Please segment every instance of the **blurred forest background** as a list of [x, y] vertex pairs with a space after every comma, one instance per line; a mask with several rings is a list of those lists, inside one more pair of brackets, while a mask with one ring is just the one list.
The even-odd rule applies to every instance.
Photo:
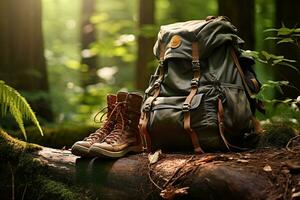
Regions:
[[[287, 113], [293, 123], [298, 123], [297, 112], [289, 112], [285, 106], [281, 109], [276, 105], [280, 102], [293, 110], [292, 105], [299, 94], [300, 83], [299, 68], [299, 61], [300, 57], [299, 44], [300, 0], [294, 0], [122, 0], [0, 0], [0, 79], [16, 89], [28, 100], [36, 113], [42, 125], [50, 127], [67, 124], [85, 124], [94, 125], [93, 117], [101, 108], [106, 106], [106, 94], [115, 93], [119, 90], [143, 91], [148, 83], [148, 78], [157, 65], [152, 50], [160, 25], [181, 21], [197, 19], [203, 19], [210, 15], [227, 15], [238, 29], [241, 37], [246, 41], [245, 49], [253, 50], [248, 52], [257, 59], [256, 71], [261, 82], [265, 83], [264, 92], [260, 96], [269, 106], [267, 116], [260, 116], [261, 119], [270, 119], [277, 114]], [[2, 128], [13, 129], [17, 127], [11, 117], [0, 118]], [[280, 85], [284, 87], [276, 91]]]

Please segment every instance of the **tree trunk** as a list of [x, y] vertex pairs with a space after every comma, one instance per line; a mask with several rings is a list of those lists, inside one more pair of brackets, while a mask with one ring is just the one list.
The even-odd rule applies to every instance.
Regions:
[[152, 51], [154, 44], [154, 37], [152, 36], [146, 36], [140, 32], [146, 27], [144, 26], [150, 25], [154, 25], [154, 20], [155, 4], [154, 0], [140, 0], [139, 3], [139, 18], [138, 27], [139, 31], [138, 40], [138, 54], [136, 68], [136, 85], [137, 89], [141, 90], [145, 90], [146, 89], [149, 78], [150, 71], [151, 65], [154, 59], [153, 53]]
[[96, 72], [97, 72], [97, 64], [98, 56], [94, 55], [89, 51], [90, 47], [91, 44], [96, 41], [97, 37], [96, 34], [97, 34], [95, 25], [90, 22], [90, 18], [95, 14], [96, 6], [96, 0], [82, 0], [82, 4], [81, 25], [81, 54], [82, 58], [81, 60], [81, 64], [86, 65], [87, 69], [87, 71], [82, 73], [82, 83], [83, 87], [85, 87], [91, 84], [95, 84], [97, 83], [99, 79]]
[[44, 50], [42, 30], [41, 19], [41, 0], [25, 0], [21, 1], [17, 0], [1, 0], [0, 5], [0, 25], [1, 29], [0, 36], [0, 79], [4, 80], [9, 85], [21, 91], [28, 92], [40, 93], [42, 97], [37, 99], [28, 99], [33, 109], [39, 116], [51, 121], [53, 117], [49, 99], [49, 95], [45, 97], [49, 91], [46, 63], [44, 55]]
[[187, 154], [161, 154], [157, 162], [150, 164], [146, 154], [130, 155], [117, 160], [102, 158], [85, 159], [74, 156], [68, 151], [35, 146], [23, 143], [12, 138], [5, 133], [0, 131], [0, 176], [0, 191], [4, 199], [9, 199], [11, 188], [11, 175], [15, 177], [16, 194], [21, 195], [26, 190], [26, 199], [137, 199], [161, 199], [161, 195], [168, 199], [182, 195], [183, 199], [272, 199], [292, 199], [292, 196], [299, 197], [300, 187], [300, 164], [298, 159], [300, 155], [300, 141], [299, 135], [290, 141], [287, 149], [281, 149], [267, 148], [238, 153], [208, 153], [196, 156]]
[[245, 40], [245, 44], [244, 48], [253, 50], [255, 47], [255, 30], [254, 26], [255, 22], [255, 14], [254, 16], [255, 5], [254, 0], [218, 0], [218, 4], [219, 8], [218, 14], [221, 15], [229, 17], [231, 21], [237, 28], [239, 33], [238, 35], [244, 40]]
[[[299, 9], [300, 5], [300, 1], [296, 0], [287, 0], [283, 1], [279, 0], [275, 0], [276, 4], [275, 6], [276, 10], [275, 20], [276, 28], [281, 28], [283, 23], [286, 27], [291, 28], [300, 27], [300, 14]], [[293, 87], [300, 89], [300, 78], [299, 80], [300, 73], [298, 73], [293, 69], [286, 66], [276, 66], [276, 78], [279, 80], [288, 80]], [[300, 48], [295, 45], [288, 43], [284, 43], [276, 46], [276, 52], [278, 55], [282, 55], [287, 58], [295, 60], [298, 62], [294, 65], [300, 70]], [[293, 98], [297, 98], [300, 94], [300, 92], [291, 87], [284, 87], [284, 93], [285, 97]]]

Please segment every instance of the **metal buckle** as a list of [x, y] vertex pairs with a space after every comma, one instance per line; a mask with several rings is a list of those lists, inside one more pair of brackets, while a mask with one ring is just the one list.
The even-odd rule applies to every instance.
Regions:
[[199, 80], [194, 78], [194, 79], [191, 80], [191, 86], [194, 87], [198, 87], [199, 83]]
[[149, 112], [151, 108], [151, 105], [148, 103], [144, 106], [143, 111], [145, 112]]
[[197, 60], [193, 60], [192, 63], [192, 69], [193, 71], [200, 70], [200, 62]]
[[182, 107], [182, 111], [185, 112], [189, 112], [191, 107], [190, 103], [184, 103]]
[[159, 66], [160, 68], [164, 66], [164, 60], [159, 60], [158, 64], [159, 62]]
[[162, 81], [161, 80], [157, 80], [155, 81], [153, 86], [156, 88], [159, 88], [160, 86]]

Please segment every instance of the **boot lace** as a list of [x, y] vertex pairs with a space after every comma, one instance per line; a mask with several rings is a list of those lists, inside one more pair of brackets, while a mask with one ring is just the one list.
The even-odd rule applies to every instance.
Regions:
[[124, 111], [124, 109], [126, 102], [118, 102], [115, 108], [117, 121], [114, 127], [114, 130], [109, 135], [105, 137], [104, 141], [109, 144], [111, 144], [122, 139], [122, 137], [125, 127], [125, 121], [127, 121], [127, 116]]
[[[110, 133], [111, 129], [111, 126], [112, 128], [114, 124], [114, 120], [110, 119], [112, 118], [113, 111], [108, 117], [108, 111], [104, 112], [101, 116], [99, 121], [96, 120], [97, 116], [109, 107], [106, 107], [102, 109], [94, 116], [94, 121], [95, 123], [99, 123], [103, 124], [103, 126], [95, 131], [95, 132], [89, 135], [88, 137], [84, 138], [84, 141], [93, 142], [99, 140]], [[103, 122], [103, 117], [106, 116], [106, 118]]]

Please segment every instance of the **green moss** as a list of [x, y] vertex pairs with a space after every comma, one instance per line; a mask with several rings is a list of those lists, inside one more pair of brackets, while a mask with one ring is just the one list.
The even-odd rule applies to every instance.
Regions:
[[276, 147], [280, 148], [281, 147], [285, 147], [289, 140], [296, 135], [296, 130], [285, 123], [279, 122], [273, 122], [271, 123], [265, 124], [263, 127], [265, 131], [261, 136], [258, 145], [258, 147]]
[[[26, 129], [27, 135], [27, 141], [35, 143], [43, 146], [60, 149], [64, 147], [69, 148], [77, 141], [81, 140], [85, 137], [94, 132], [97, 128], [93, 126], [81, 125], [67, 124], [69, 125], [63, 125], [55, 127], [43, 127], [44, 136], [41, 136], [37, 128], [33, 127], [28, 128]], [[14, 131], [13, 136], [23, 140], [23, 138], [20, 132], [15, 132]]]
[[79, 195], [73, 191], [68, 186], [64, 184], [50, 179], [44, 176], [39, 176], [33, 183], [39, 186], [37, 191], [36, 192], [38, 199], [44, 200], [43, 199], [47, 200], [51, 199], [60, 200], [72, 200], [81, 199]]
[[7, 158], [4, 160], [18, 160], [21, 154], [28, 152], [32, 152], [41, 149], [41, 147], [37, 145], [28, 143], [21, 141], [18, 140], [14, 138], [2, 130], [0, 130], [0, 150], [1, 154], [0, 155], [0, 159]]
[[21, 199], [25, 188], [28, 188], [24, 199], [59, 200], [81, 200], [90, 199], [91, 194], [88, 193], [82, 189], [72, 185], [68, 185], [64, 183], [60, 182], [49, 174], [47, 168], [38, 158], [34, 158], [29, 152], [33, 152], [42, 148], [40, 146], [20, 141], [12, 137], [2, 130], [0, 130], [0, 177], [3, 177], [0, 181], [0, 190], [1, 196], [10, 199], [11, 195], [11, 177], [13, 172], [15, 179], [14, 183], [15, 187], [15, 193], [16, 199]]

